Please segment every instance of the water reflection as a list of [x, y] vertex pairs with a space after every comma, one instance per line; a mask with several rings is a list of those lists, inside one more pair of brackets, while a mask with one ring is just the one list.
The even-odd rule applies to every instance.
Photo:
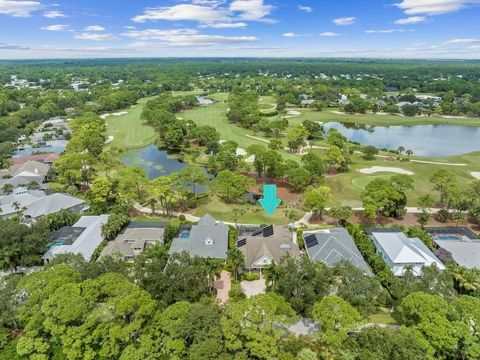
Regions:
[[449, 156], [462, 154], [480, 150], [480, 127], [455, 126], [451, 125], [427, 125], [405, 126], [370, 126], [333, 122], [324, 124], [325, 131], [334, 128], [338, 130], [351, 141], [357, 142], [363, 145], [372, 145], [378, 148], [382, 148], [395, 150], [402, 145], [406, 149], [412, 149], [414, 154], [420, 156]]

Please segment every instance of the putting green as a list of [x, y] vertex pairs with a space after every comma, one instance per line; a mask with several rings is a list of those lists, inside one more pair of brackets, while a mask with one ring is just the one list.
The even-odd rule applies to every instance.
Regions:
[[352, 184], [356, 187], [363, 190], [370, 182], [377, 178], [390, 179], [394, 174], [379, 174], [381, 175], [376, 174], [378, 175], [366, 176], [362, 176], [356, 177], [352, 179]]

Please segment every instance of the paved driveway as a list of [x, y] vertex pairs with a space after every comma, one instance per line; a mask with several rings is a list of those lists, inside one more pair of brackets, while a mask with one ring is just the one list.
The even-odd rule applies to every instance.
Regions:
[[231, 277], [230, 272], [223, 270], [221, 273], [220, 277], [214, 282], [214, 286], [217, 291], [217, 301], [222, 304], [224, 304], [228, 301], [229, 297], [228, 294], [231, 288]]
[[251, 297], [260, 294], [265, 293], [266, 289], [266, 284], [264, 279], [259, 279], [261, 280], [247, 281], [242, 281], [241, 284], [241, 288], [244, 293], [247, 297]]

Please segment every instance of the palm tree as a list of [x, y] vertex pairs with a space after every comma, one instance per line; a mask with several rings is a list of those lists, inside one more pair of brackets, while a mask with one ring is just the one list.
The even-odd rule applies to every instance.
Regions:
[[274, 290], [277, 283], [281, 275], [281, 266], [277, 265], [274, 261], [264, 269], [264, 274], [267, 285], [268, 286], [270, 290]]
[[405, 150], [406, 149], [402, 146], [399, 146], [397, 150], [397, 151], [401, 157], [402, 154]]
[[238, 279], [238, 274], [241, 268], [244, 264], [244, 257], [242, 253], [238, 248], [234, 247], [230, 249], [229, 249], [227, 253], [227, 263], [234, 275], [234, 281], [236, 282]]
[[409, 149], [407, 150], [406, 151], [406, 155], [408, 156], [409, 160], [410, 158], [413, 154], [413, 151]]
[[17, 266], [20, 260], [20, 250], [17, 248], [4, 248], [0, 253], [0, 268], [4, 269], [9, 268], [13, 274], [14, 272], [15, 274]]
[[235, 226], [238, 230], [238, 225], [237, 223], [238, 219], [244, 215], [245, 213], [245, 209], [243, 208], [234, 208], [232, 212], [233, 218], [234, 218]]
[[148, 205], [152, 208], [151, 209], [152, 214], [155, 214], [155, 205], [157, 202], [158, 201], [154, 198], [150, 198], [148, 201]]
[[210, 290], [210, 292], [213, 288], [215, 279], [220, 275], [222, 268], [222, 263], [219, 259], [215, 259], [209, 258], [206, 261], [208, 286]]

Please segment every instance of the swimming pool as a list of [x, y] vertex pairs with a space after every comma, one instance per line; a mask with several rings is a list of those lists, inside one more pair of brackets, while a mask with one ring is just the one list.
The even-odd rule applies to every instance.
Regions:
[[444, 240], [455, 241], [462, 240], [462, 236], [455, 234], [438, 234], [440, 235], [435, 235], [434, 238], [436, 240]]
[[180, 238], [189, 238], [189, 232], [183, 232], [180, 234]]

